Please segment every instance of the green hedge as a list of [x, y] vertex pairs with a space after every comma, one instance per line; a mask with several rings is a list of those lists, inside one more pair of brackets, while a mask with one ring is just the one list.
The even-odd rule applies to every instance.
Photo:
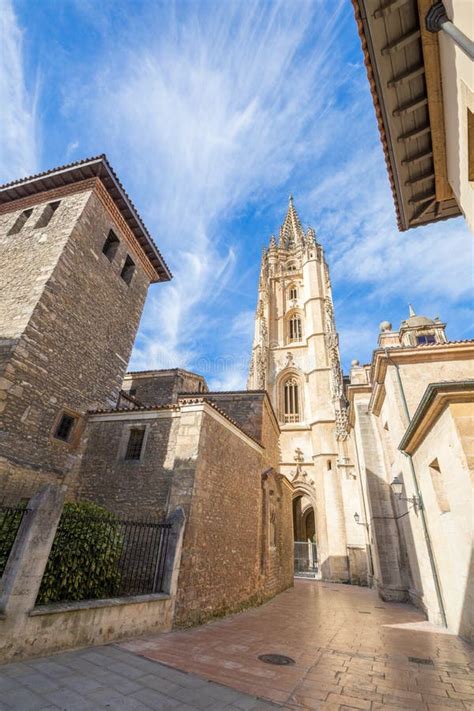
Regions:
[[123, 541], [123, 537], [116, 516], [102, 507], [89, 502], [65, 503], [37, 599], [37, 605], [60, 601], [72, 601], [112, 597], [117, 594], [120, 583], [119, 563]]
[[5, 567], [16, 537], [22, 518], [23, 512], [20, 505], [17, 510], [13, 509], [8, 510], [7, 508], [0, 510], [0, 577], [2, 576]]

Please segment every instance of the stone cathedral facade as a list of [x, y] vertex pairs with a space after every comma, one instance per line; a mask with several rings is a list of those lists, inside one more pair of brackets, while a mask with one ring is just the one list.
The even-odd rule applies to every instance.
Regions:
[[293, 485], [293, 526], [295, 542], [315, 542], [318, 576], [325, 580], [367, 584], [376, 588], [384, 600], [410, 601], [422, 608], [430, 619], [467, 638], [473, 639], [474, 579], [471, 550], [472, 532], [472, 481], [474, 473], [474, 341], [449, 341], [443, 321], [416, 314], [412, 306], [398, 330], [388, 321], [381, 321], [379, 339], [369, 365], [354, 360], [348, 378], [342, 376], [329, 269], [313, 228], [304, 231], [291, 197], [287, 213], [277, 239], [273, 236], [263, 254], [259, 280], [254, 337], [248, 382], [250, 390], [267, 390], [280, 426], [279, 448], [280, 470]]
[[317, 544], [318, 572], [325, 579], [357, 582], [366, 578], [364, 539], [353, 518], [354, 504], [359, 496], [355, 473], [355, 463], [349, 435], [348, 412], [343, 383], [329, 269], [324, 257], [324, 251], [312, 228], [304, 231], [291, 196], [288, 210], [277, 240], [273, 235], [263, 255], [259, 281], [254, 340], [248, 383], [249, 389], [264, 389], [268, 392], [278, 418], [280, 427], [280, 469], [298, 490], [294, 502], [294, 535], [300, 541], [314, 540]]

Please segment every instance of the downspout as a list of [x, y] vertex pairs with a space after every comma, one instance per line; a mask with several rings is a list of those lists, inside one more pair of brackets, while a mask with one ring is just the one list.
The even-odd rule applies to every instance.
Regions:
[[428, 11], [425, 18], [425, 25], [427, 30], [432, 33], [437, 33], [441, 31], [447, 34], [453, 41], [471, 60], [474, 60], [474, 42], [449, 20], [444, 5], [442, 1], [438, 1], [433, 4]]
[[[419, 508], [426, 545], [435, 588], [440, 613], [443, 626], [448, 627], [447, 622], [447, 618], [437, 569], [430, 537], [428, 529], [422, 497], [412, 457], [409, 453], [402, 452], [407, 457], [412, 475], [416, 495], [421, 503]], [[384, 351], [387, 360], [394, 365], [399, 389], [406, 418], [409, 425], [411, 420], [406, 399], [398, 364], [388, 355], [388, 350], [385, 346]]]
[[372, 553], [371, 540], [372, 536], [371, 535], [370, 525], [366, 503], [362, 472], [357, 441], [357, 434], [354, 427], [354, 442], [356, 457], [358, 468], [360, 485], [362, 497], [362, 504], [365, 520], [367, 524], [366, 529], [366, 538], [368, 551], [369, 573], [372, 581], [374, 577], [374, 570]]

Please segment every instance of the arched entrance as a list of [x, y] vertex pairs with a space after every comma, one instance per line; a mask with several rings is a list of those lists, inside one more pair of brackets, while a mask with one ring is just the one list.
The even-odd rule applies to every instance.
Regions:
[[316, 540], [315, 511], [311, 498], [305, 492], [297, 492], [293, 499], [293, 521], [294, 543], [295, 576], [300, 577], [317, 577], [318, 573], [317, 550]]

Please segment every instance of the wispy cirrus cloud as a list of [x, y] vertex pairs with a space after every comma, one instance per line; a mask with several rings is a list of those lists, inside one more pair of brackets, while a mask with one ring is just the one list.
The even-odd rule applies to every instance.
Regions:
[[38, 82], [31, 88], [27, 87], [26, 74], [23, 55], [23, 32], [18, 23], [11, 0], [0, 0], [0, 110], [2, 139], [0, 143], [0, 182], [7, 182], [15, 178], [33, 173], [38, 167], [38, 124], [36, 111]]
[[[151, 287], [133, 357], [132, 368], [182, 366], [203, 371], [213, 387], [243, 387], [251, 344], [261, 247], [283, 219], [288, 193], [293, 192], [303, 222], [313, 224], [326, 251], [331, 270], [345, 368], [354, 356], [367, 361], [376, 341], [378, 323], [385, 318], [397, 325], [412, 300], [419, 311], [449, 320], [452, 338], [469, 336], [471, 239], [462, 220], [454, 220], [400, 234], [395, 226], [395, 215], [351, 5], [343, 0], [287, 0], [171, 1], [163, 4], [147, 0], [135, 4], [131, 14], [129, 0], [97, 3], [92, 0], [73, 0], [58, 7], [56, 0], [43, 0], [40, 9], [25, 0], [15, 0], [22, 23], [36, 42], [36, 57], [46, 78], [41, 96], [48, 157], [44, 169], [64, 160], [106, 151], [174, 272], [173, 282]], [[37, 152], [34, 90], [29, 96], [21, 56], [21, 34], [9, 0], [0, 0], [9, 10], [2, 20], [7, 42], [1, 59], [6, 67], [0, 97], [8, 108], [9, 131], [0, 168], [7, 164], [11, 177], [29, 173]]]
[[[168, 255], [175, 277], [172, 284], [152, 290], [146, 307], [134, 356], [134, 367], [158, 367], [178, 364], [191, 366], [217, 334], [226, 334], [234, 308], [223, 313], [222, 301], [234, 302], [247, 287], [242, 262], [241, 246], [221, 229], [228, 216], [265, 198], [269, 192], [286, 183], [299, 164], [309, 161], [322, 141], [317, 118], [330, 112], [329, 87], [336, 88], [329, 58], [344, 3], [276, 2], [265, 4], [249, 0], [245, 3], [192, 3], [159, 11], [160, 33], [156, 35], [134, 28], [140, 35], [140, 47], [121, 51], [88, 88], [88, 119], [112, 147], [111, 156], [120, 173], [123, 161], [134, 178], [147, 221], [157, 231], [161, 248]], [[318, 44], [308, 51], [307, 44], [317, 13], [327, 29]], [[249, 337], [240, 331], [226, 347], [238, 351], [249, 348]]]

